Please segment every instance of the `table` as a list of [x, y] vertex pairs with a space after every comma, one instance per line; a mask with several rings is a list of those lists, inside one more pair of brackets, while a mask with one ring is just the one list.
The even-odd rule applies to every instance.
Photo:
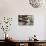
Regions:
[[[10, 40], [6, 43], [17, 45], [16, 46], [41, 46], [39, 45], [43, 46], [41, 45], [46, 46], [46, 40], [43, 40], [35, 41], [23, 40]], [[24, 45], [22, 45], [22, 44], [23, 44]]]

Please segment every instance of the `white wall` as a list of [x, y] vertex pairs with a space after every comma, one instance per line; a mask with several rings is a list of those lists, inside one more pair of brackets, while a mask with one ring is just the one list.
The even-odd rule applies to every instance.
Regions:
[[[44, 28], [45, 27], [45, 21], [44, 21], [45, 19], [44, 19], [45, 18], [44, 15], [46, 15], [45, 11], [46, 12], [46, 8], [43, 7], [40, 7], [40, 8], [34, 8], [30, 6], [29, 1], [28, 0], [0, 0], [0, 15], [1, 17], [6, 16], [7, 17], [8, 16], [8, 17], [13, 17], [13, 22], [12, 22], [12, 25], [11, 28], [9, 32], [13, 37], [16, 37], [17, 40], [27, 40], [29, 37], [32, 37], [35, 34], [37, 35], [37, 37], [39, 40], [44, 40], [45, 39], [45, 35], [46, 33], [45, 33], [45, 28]], [[34, 16], [34, 25], [33, 26], [20, 26], [18, 25], [18, 15], [33, 15]], [[2, 36], [0, 36], [0, 39], [2, 39]], [[2, 34], [0, 33], [0, 34]], [[44, 33], [45, 33], [45, 34]]]

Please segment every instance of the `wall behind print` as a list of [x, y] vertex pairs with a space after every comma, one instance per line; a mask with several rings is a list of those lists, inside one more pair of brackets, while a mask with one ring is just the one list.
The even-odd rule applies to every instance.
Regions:
[[[26, 40], [30, 37], [31, 37], [35, 34], [36, 34], [38, 39], [40, 40], [44, 40], [45, 39], [44, 34], [45, 30], [44, 26], [45, 28], [44, 21], [45, 23], [44, 19], [44, 15], [46, 15], [45, 11], [46, 13], [46, 8], [42, 7], [38, 8], [35, 8], [31, 7], [28, 0], [0, 0], [0, 16], [2, 17], [6, 16], [7, 17], [13, 17], [13, 19], [12, 26], [10, 31], [7, 32], [13, 35], [12, 36], [16, 38], [18, 40]], [[34, 17], [34, 25], [32, 26], [19, 26], [18, 23], [18, 15], [33, 15]], [[2, 36], [0, 36], [0, 40], [1, 39], [3, 38], [4, 39]], [[2, 31], [0, 31], [1, 32], [0, 35], [1, 35], [2, 35]], [[1, 18], [0, 17], [0, 19], [1, 19]]]

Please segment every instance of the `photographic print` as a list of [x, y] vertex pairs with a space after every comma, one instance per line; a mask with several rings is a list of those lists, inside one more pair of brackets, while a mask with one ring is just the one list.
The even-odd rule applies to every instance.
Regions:
[[33, 25], [34, 21], [33, 20], [33, 15], [18, 15], [18, 24], [21, 25]]

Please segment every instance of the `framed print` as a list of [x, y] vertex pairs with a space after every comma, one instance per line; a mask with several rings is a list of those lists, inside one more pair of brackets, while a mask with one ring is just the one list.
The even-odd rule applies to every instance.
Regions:
[[33, 15], [18, 15], [18, 24], [21, 25], [33, 25], [34, 22]]

